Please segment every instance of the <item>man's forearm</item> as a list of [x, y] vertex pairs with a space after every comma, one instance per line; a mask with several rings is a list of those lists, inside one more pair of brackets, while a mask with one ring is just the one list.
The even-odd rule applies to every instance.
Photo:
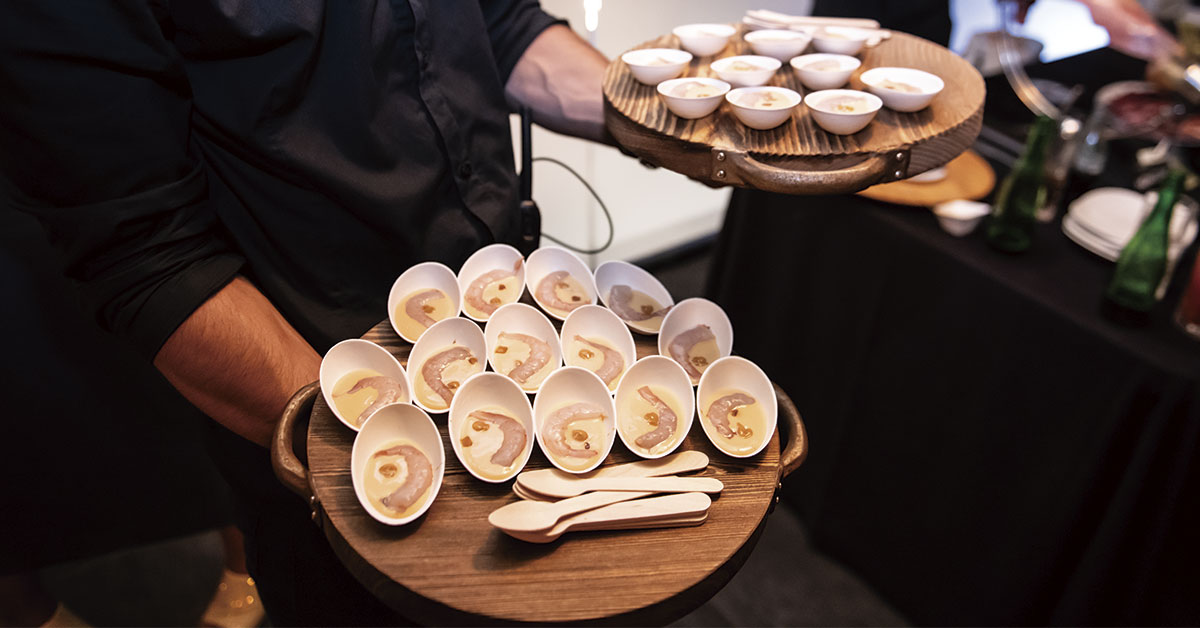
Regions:
[[154, 360], [154, 364], [179, 391], [199, 409], [232, 431], [263, 446], [268, 446], [275, 425], [287, 401], [297, 389], [318, 378], [320, 357], [256, 288], [239, 276], [203, 304], [170, 336]]
[[611, 141], [605, 132], [602, 87], [603, 75], [608, 63], [605, 57], [566, 26], [554, 25], [542, 32], [525, 51], [515, 67], [506, 85], [506, 94], [511, 102], [531, 107], [535, 123], [554, 131], [597, 141]]

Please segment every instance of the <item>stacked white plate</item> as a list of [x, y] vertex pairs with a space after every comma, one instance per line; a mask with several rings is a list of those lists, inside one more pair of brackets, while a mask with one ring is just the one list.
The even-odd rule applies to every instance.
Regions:
[[[1121, 251], [1136, 232], [1145, 218], [1153, 208], [1157, 198], [1157, 192], [1143, 194], [1133, 190], [1112, 187], [1093, 189], [1072, 202], [1062, 220], [1062, 229], [1070, 239], [1092, 252], [1111, 261], [1117, 261]], [[1172, 265], [1182, 251], [1193, 241], [1197, 234], [1196, 210], [1193, 204], [1182, 202], [1177, 203], [1173, 212], [1168, 249], [1168, 264]]]

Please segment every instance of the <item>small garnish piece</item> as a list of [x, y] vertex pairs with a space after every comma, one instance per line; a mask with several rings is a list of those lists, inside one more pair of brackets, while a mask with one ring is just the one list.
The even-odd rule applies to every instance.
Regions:
[[379, 467], [379, 473], [383, 476], [389, 478], [395, 477], [397, 475], [398, 471], [397, 467], [393, 464], [388, 463]]
[[659, 415], [655, 412], [649, 412], [644, 415], [644, 419], [652, 426], [657, 426], [659, 422]]
[[426, 304], [422, 305], [422, 311], [427, 314], [429, 314], [433, 312], [434, 311], [434, 307], [430, 305]]
[[473, 443], [469, 436], [464, 436], [461, 440], [461, 444], [465, 447], [471, 447]]
[[593, 358], [595, 354], [591, 351], [587, 349], [580, 349], [578, 353], [579, 357], [585, 360]]
[[456, 390], [459, 386], [459, 382], [455, 381], [451, 381], [446, 383], [447, 388], [451, 390]]
[[640, 307], [641, 313], [645, 315], [650, 315], [654, 313], [654, 309], [650, 304], [645, 304]]
[[488, 422], [478, 420], [472, 423], [472, 430], [479, 432], [486, 431], [491, 428]]
[[494, 297], [489, 300], [490, 305], [499, 305], [501, 304], [501, 300], [497, 297]]
[[502, 283], [498, 285], [498, 290], [502, 290], [500, 291], [506, 290], [506, 285]]
[[753, 432], [750, 428], [739, 422], [737, 425], [737, 436], [744, 438], [748, 438], [752, 436]]
[[571, 437], [576, 441], [582, 442], [587, 440], [588, 436], [587, 432], [583, 430], [576, 429], [571, 431]]
[[473, 356], [469, 358], [468, 359], [468, 364], [473, 365], [478, 363], [478, 359]]
[[571, 299], [572, 299], [573, 302], [579, 302], [581, 299], [581, 297], [577, 295], [572, 295]]
[[692, 364], [697, 367], [702, 367], [707, 365], [708, 363], [706, 358], [702, 356], [696, 356], [691, 358]]
[[496, 347], [495, 352], [497, 354], [503, 354], [507, 353], [508, 349], [508, 347], [503, 345]]

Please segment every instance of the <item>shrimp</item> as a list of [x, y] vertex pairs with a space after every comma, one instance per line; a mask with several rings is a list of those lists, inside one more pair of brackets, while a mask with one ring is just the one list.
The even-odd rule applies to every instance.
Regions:
[[623, 370], [625, 365], [623, 357], [619, 352], [604, 345], [590, 341], [578, 335], [574, 335], [575, 340], [586, 344], [602, 352], [604, 359], [600, 367], [595, 372], [608, 386]]
[[533, 375], [538, 372], [549, 362], [552, 352], [549, 344], [537, 338], [525, 334], [501, 332], [498, 339], [505, 342], [521, 342], [530, 347], [530, 354], [527, 359], [507, 374], [510, 378], [519, 383], [524, 383]]
[[676, 360], [685, 370], [692, 379], [699, 379], [702, 374], [689, 360], [688, 353], [695, 345], [708, 340], [715, 340], [715, 336], [707, 325], [700, 324], [679, 334], [670, 342], [669, 349], [672, 358]]
[[591, 302], [578, 297], [579, 301], [569, 303], [559, 299], [555, 291], [556, 287], [565, 286], [564, 280], [570, 276], [569, 271], [561, 270], [546, 275], [538, 284], [536, 294], [539, 300], [547, 307], [562, 311], [571, 311]]
[[446, 296], [442, 291], [435, 289], [430, 289], [421, 292], [410, 298], [405, 304], [405, 311], [407, 315], [422, 326], [427, 328], [437, 322], [427, 314], [433, 309], [426, 309], [428, 302], [439, 298], [445, 298]]
[[613, 286], [609, 293], [609, 306], [611, 310], [624, 320], [632, 322], [638, 322], [665, 315], [669, 311], [671, 306], [667, 306], [655, 311], [647, 311], [651, 307], [646, 305], [645, 309], [635, 310], [630, 305], [633, 295], [631, 286], [619, 284]]
[[521, 264], [517, 263], [517, 268], [512, 271], [501, 269], [496, 269], [483, 274], [472, 281], [467, 290], [464, 297], [468, 304], [481, 312], [490, 316], [498, 308], [499, 304], [490, 303], [483, 300], [483, 293], [486, 288], [493, 283], [511, 277], [515, 281], [515, 273]]
[[709, 420], [721, 436], [731, 439], [734, 435], [734, 431], [729, 427], [728, 413], [735, 408], [756, 403], [754, 398], [744, 393], [738, 392], [721, 397], [711, 404], [706, 414]]
[[599, 418], [604, 419], [603, 412], [589, 403], [579, 402], [557, 410], [547, 419], [542, 432], [543, 442], [550, 451], [556, 455], [568, 457], [587, 458], [597, 455], [597, 451], [589, 448], [585, 449], [572, 449], [567, 445], [565, 432], [567, 425], [575, 421]]
[[640, 436], [634, 441], [638, 446], [649, 449], [671, 437], [675, 430], [677, 422], [677, 418], [673, 410], [651, 391], [648, 386], [643, 386], [638, 389], [639, 395], [648, 402], [654, 405], [658, 414], [657, 428]]
[[443, 382], [441, 376], [444, 369], [452, 362], [465, 359], [475, 359], [470, 350], [462, 346], [456, 346], [439, 353], [425, 361], [421, 368], [422, 375], [426, 383], [446, 404], [450, 404], [455, 392]]
[[397, 380], [384, 376], [374, 376], [361, 379], [343, 394], [351, 395], [365, 388], [374, 388], [377, 392], [377, 396], [374, 402], [363, 410], [355, 420], [359, 426], [377, 410], [385, 406], [398, 402], [403, 392], [401, 385]]
[[467, 417], [477, 419], [491, 423], [499, 427], [503, 434], [503, 441], [498, 450], [490, 457], [491, 463], [504, 467], [511, 465], [516, 458], [525, 448], [527, 435], [523, 425], [515, 419], [499, 413], [478, 410], [470, 413]]
[[425, 454], [415, 447], [408, 445], [401, 445], [374, 453], [373, 457], [388, 456], [402, 456], [407, 469], [407, 473], [403, 484], [391, 493], [380, 500], [384, 506], [398, 512], [402, 512], [413, 505], [430, 486], [432, 482], [432, 466]]

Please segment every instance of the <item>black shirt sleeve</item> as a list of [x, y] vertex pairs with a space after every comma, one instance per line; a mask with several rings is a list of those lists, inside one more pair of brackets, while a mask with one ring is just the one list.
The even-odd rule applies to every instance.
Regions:
[[179, 324], [235, 274], [243, 262], [224, 242], [214, 213], [208, 202], [204, 169], [189, 149], [190, 92], [184, 72], [153, 11], [145, 2], [10, 0], [0, 12], [0, 128], [0, 171], [8, 181], [12, 205], [37, 217], [64, 258], [67, 275], [78, 283], [103, 327], [132, 340], [142, 353], [152, 357]]
[[544, 30], [555, 23], [567, 23], [545, 13], [537, 0], [480, 0], [488, 31], [488, 35], [500, 75], [501, 83], [506, 84], [517, 62], [531, 43]]

